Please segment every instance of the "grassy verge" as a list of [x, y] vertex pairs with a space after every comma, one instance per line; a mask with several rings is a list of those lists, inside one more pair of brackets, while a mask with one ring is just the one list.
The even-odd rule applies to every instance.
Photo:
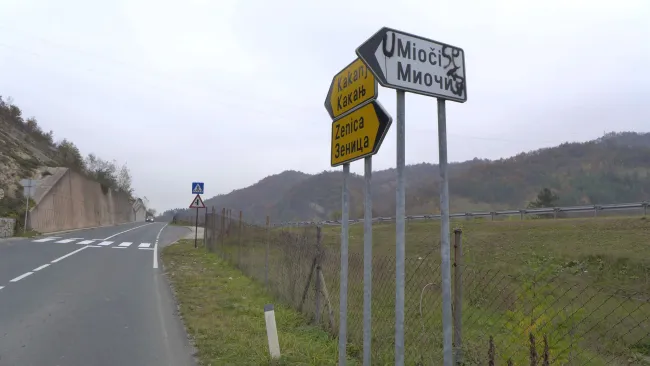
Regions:
[[307, 325], [307, 320], [301, 313], [279, 304], [275, 304], [275, 312], [282, 357], [279, 361], [271, 361], [268, 355], [268, 347], [263, 310], [265, 304], [274, 302], [261, 285], [244, 276], [241, 272], [231, 267], [214, 254], [206, 252], [204, 248], [194, 249], [192, 240], [181, 240], [180, 242], [165, 248], [162, 252], [162, 258], [180, 304], [180, 310], [189, 334], [193, 339], [198, 350], [198, 357], [202, 365], [331, 365], [337, 363], [337, 341], [318, 327]]
[[14, 236], [17, 237], [31, 238], [34, 237], [38, 236], [41, 234], [38, 232], [33, 230], [29, 230], [26, 232], [22, 230], [19, 230], [21, 231], [15, 233]]

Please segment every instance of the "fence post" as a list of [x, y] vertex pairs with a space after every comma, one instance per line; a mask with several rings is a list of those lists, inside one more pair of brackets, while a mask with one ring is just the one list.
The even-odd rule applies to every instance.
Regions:
[[317, 258], [316, 267], [315, 298], [315, 318], [316, 324], [320, 324], [321, 312], [321, 282], [320, 278], [321, 276], [320, 271], [321, 273], [322, 243], [322, 238], [321, 227], [319, 224], [316, 228], [316, 236]]
[[239, 215], [238, 230], [238, 262], [237, 262], [240, 269], [241, 269], [241, 262], [242, 242], [242, 217], [243, 213], [240, 209]]
[[211, 221], [210, 226], [210, 230], [209, 251], [214, 251], [215, 235], [217, 230], [216, 229], [216, 210], [214, 206], [212, 206], [210, 219]]
[[455, 363], [459, 365], [463, 363], [462, 346], [462, 229], [458, 228], [454, 230], [454, 305], [453, 309], [454, 313], [454, 332], [453, 343], [455, 350], [455, 356], [454, 354]]
[[221, 227], [221, 231], [220, 235], [221, 239], [221, 250], [223, 258], [225, 258], [225, 227], [226, 223], [225, 219], [226, 209], [222, 207], [222, 213], [220, 223]]
[[204, 217], [204, 223], [203, 242], [203, 246], [206, 247], [207, 238], [208, 222], [208, 210], [206, 206]]
[[266, 241], [265, 262], [265, 285], [268, 291], [269, 283], [269, 262], [270, 240], [270, 219], [268, 215], [266, 218]]
[[228, 232], [228, 237], [230, 237], [230, 233], [232, 224], [232, 209], [228, 209], [228, 215], [227, 213], [228, 218], [228, 222], [227, 229], [228, 227], [227, 234]]

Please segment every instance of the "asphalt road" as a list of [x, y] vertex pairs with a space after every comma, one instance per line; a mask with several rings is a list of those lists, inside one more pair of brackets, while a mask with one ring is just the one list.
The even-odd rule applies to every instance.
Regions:
[[84, 230], [30, 239], [12, 239], [0, 242], [0, 365], [43, 366], [84, 366], [93, 365], [102, 366], [195, 365], [190, 346], [169, 287], [156, 258], [158, 250], [188, 233], [187, 228], [167, 226], [163, 223], [148, 223], [140, 222], [111, 227]]

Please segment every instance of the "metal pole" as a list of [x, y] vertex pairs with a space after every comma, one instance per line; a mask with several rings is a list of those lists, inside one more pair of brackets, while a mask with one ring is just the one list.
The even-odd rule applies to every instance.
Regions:
[[446, 123], [446, 115], [445, 100], [437, 98], [438, 116], [439, 163], [439, 169], [442, 182], [442, 188], [440, 194], [441, 220], [441, 227], [440, 231], [441, 239], [441, 260], [443, 309], [442, 307], [443, 325], [443, 362], [444, 366], [452, 366], [453, 362], [452, 347], [452, 316], [451, 293], [451, 275], [450, 252], [450, 214], [449, 210], [448, 167]]
[[31, 180], [30, 183], [26, 186], [27, 190], [25, 211], [24, 226], [23, 232], [26, 233], [27, 229], [27, 222], [29, 207], [29, 200], [31, 193]]
[[343, 167], [342, 207], [341, 244], [340, 284], [339, 331], [339, 365], [346, 365], [347, 328], [347, 323], [348, 267], [348, 248], [349, 210], [348, 183], [350, 168], [349, 163], [345, 163]]
[[405, 157], [405, 92], [401, 90], [397, 90], [396, 95], [396, 110], [397, 108], [396, 118], [397, 154], [396, 152], [397, 170], [396, 205], [396, 283], [395, 318], [395, 366], [404, 366], [404, 319], [405, 285], [405, 183], [404, 179]]
[[195, 226], [195, 240], [194, 247], [197, 248], [197, 244], [198, 228], [198, 224], [199, 210], [197, 207], [196, 211]]
[[321, 226], [317, 226], [316, 238], [317, 254], [316, 277], [315, 309], [316, 311], [315, 317], [316, 323], [320, 325], [321, 311], [321, 291], [322, 285], [320, 280], [320, 276], [322, 256], [321, 250], [322, 240]]
[[220, 223], [221, 221], [221, 254], [224, 259], [225, 259], [225, 238], [226, 216], [226, 209], [222, 207], [222, 213]]
[[455, 354], [454, 356], [456, 365], [462, 365], [462, 231], [460, 228], [454, 230], [455, 237], [454, 244], [454, 305], [453, 309], [454, 313], [454, 342]]
[[265, 285], [268, 291], [269, 281], [269, 260], [270, 242], [269, 231], [270, 219], [268, 215], [266, 218], [266, 241], [265, 262]]
[[238, 232], [238, 260], [237, 262], [239, 267], [241, 268], [241, 262], [242, 242], [242, 219], [243, 213], [240, 209], [239, 215]]
[[371, 303], [372, 299], [371, 295], [372, 287], [372, 196], [371, 192], [372, 170], [372, 157], [370, 156], [365, 158], [364, 176], [365, 180], [364, 226], [364, 291], [363, 314], [363, 366], [371, 366]]

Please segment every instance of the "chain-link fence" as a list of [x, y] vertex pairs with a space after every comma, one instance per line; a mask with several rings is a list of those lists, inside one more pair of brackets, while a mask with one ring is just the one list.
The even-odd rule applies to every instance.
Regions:
[[[452, 241], [452, 282], [455, 361], [459, 364], [470, 365], [498, 364], [529, 365], [642, 365], [650, 363], [650, 306], [646, 290], [650, 289], [650, 268], [639, 269], [630, 264], [619, 267], [622, 272], [626, 267], [630, 278], [637, 277], [636, 285], [611, 287], [611, 279], [585, 276], [589, 269], [611, 265], [594, 257], [590, 263], [570, 262], [558, 264], [534, 253], [509, 262], [496, 255], [491, 259], [471, 245], [463, 249], [463, 233], [458, 228]], [[306, 226], [286, 228], [247, 224], [228, 210], [205, 213], [205, 246], [262, 284], [280, 301], [301, 311], [315, 323], [320, 324], [334, 336], [338, 335], [340, 256], [340, 229], [335, 227]], [[439, 231], [429, 229], [422, 234], [411, 224], [407, 229], [407, 248], [405, 294], [405, 360], [407, 365], [442, 365], [442, 307], [439, 243]], [[375, 224], [373, 231], [372, 286], [372, 364], [392, 364], [394, 360], [395, 318], [395, 267], [394, 248], [385, 247], [386, 239], [395, 238], [394, 227], [389, 224]], [[363, 342], [363, 231], [350, 231], [347, 328], [348, 355], [361, 359]], [[492, 251], [503, 250], [497, 240]]]

